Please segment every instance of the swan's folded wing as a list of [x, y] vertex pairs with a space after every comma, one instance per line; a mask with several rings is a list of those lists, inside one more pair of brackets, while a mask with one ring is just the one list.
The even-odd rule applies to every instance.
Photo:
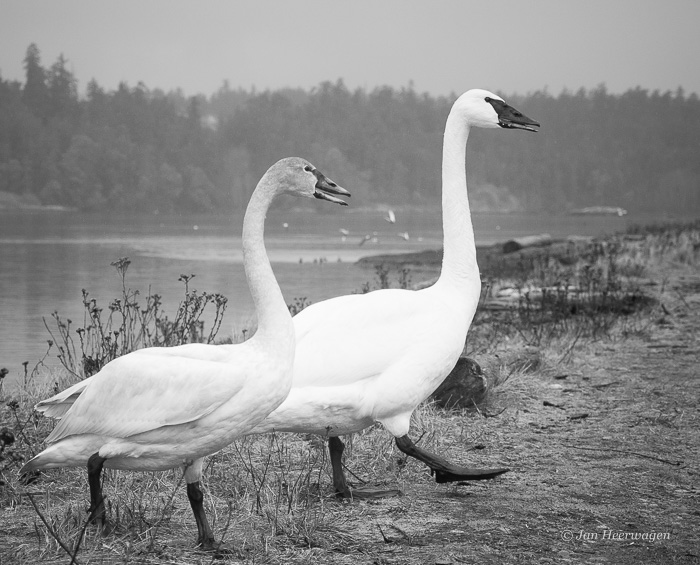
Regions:
[[385, 289], [362, 295], [349, 295], [331, 299], [312, 305], [294, 317], [297, 344], [294, 369], [294, 388], [309, 386], [341, 386], [372, 378], [382, 373], [398, 360], [405, 358], [417, 341], [420, 343], [420, 334], [434, 331], [436, 321], [432, 309], [422, 307], [420, 295], [416, 292], [397, 289]]
[[138, 352], [117, 359], [105, 366], [90, 382], [58, 424], [46, 441], [51, 443], [68, 436], [87, 433], [122, 438], [149, 431], [165, 426], [181, 424], [194, 421], [212, 412], [236, 395], [245, 384], [245, 376], [251, 371], [226, 363], [169, 355], [161, 355], [152, 360]]
[[[35, 405], [34, 409], [48, 417], [59, 419], [63, 417], [82, 393], [90, 384], [95, 374], [77, 383], [47, 399], [41, 401]], [[215, 350], [205, 344], [187, 344], [179, 346], [150, 348], [136, 351], [130, 354], [151, 357], [158, 355], [168, 357], [175, 356], [190, 357], [194, 359], [199, 359], [203, 357], [208, 357], [213, 361], [224, 357], [224, 352], [219, 348]]]
[[48, 417], [59, 419], [63, 417], [77, 399], [89, 384], [92, 378], [93, 377], [83, 380], [47, 399], [41, 401], [35, 405], [34, 409]]

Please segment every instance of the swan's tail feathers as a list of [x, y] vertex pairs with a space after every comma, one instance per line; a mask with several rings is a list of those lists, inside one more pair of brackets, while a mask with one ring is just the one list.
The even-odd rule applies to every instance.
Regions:
[[[80, 436], [71, 436], [70, 438], [50, 445], [45, 449], [28, 461], [19, 471], [20, 476], [42, 470], [54, 468], [69, 467], [80, 467], [85, 466], [91, 449], [93, 452], [98, 450], [100, 444], [104, 442], [103, 438], [96, 436], [87, 440]], [[94, 438], [94, 442], [89, 440]]]
[[65, 390], [45, 400], [41, 401], [35, 405], [35, 410], [44, 414], [45, 416], [57, 419], [61, 419], [81, 394], [87, 385], [87, 381], [82, 381]]
[[30, 477], [34, 474], [36, 474], [41, 465], [40, 461], [37, 460], [39, 456], [36, 456], [21, 467], [18, 473], [19, 477], [26, 481]]
[[408, 436], [408, 435], [395, 438], [396, 445], [402, 452], [419, 460], [426, 464], [431, 470], [431, 474], [435, 475], [437, 483], [442, 483], [473, 480], [484, 480], [493, 478], [509, 471], [507, 468], [489, 469], [477, 469], [458, 466], [451, 463], [439, 456], [416, 446]]
[[80, 395], [76, 394], [63, 401], [54, 401], [56, 402], [42, 401], [35, 406], [35, 410], [42, 413], [46, 416], [56, 419], [61, 419], [72, 406], [75, 401]]
[[20, 477], [25, 476], [29, 477], [30, 475], [35, 474], [39, 471], [44, 469], [62, 466], [62, 459], [60, 453], [55, 453], [52, 445], [35, 456], [22, 466], [18, 473]]

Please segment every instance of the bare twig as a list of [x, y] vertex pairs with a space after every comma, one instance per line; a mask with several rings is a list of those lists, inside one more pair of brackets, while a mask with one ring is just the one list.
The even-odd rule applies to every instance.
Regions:
[[583, 450], [598, 451], [604, 451], [613, 452], [636, 456], [676, 466], [680, 466], [683, 462], [683, 460], [672, 461], [665, 459], [636, 452], [625, 450], [620, 450], [612, 448], [602, 448], [578, 446], [569, 444], [562, 444], [566, 447]]
[[185, 476], [183, 472], [174, 488], [172, 490], [169, 497], [166, 501], [160, 518], [155, 524], [152, 531], [150, 544], [149, 545], [149, 551], [152, 551], [155, 543], [159, 528], [166, 516], [166, 512], [168, 507], [172, 505], [175, 495], [178, 491], [183, 482]]
[[[26, 492], [27, 496], [39, 517], [44, 524], [51, 535], [66, 553], [70, 556], [71, 560], [70, 565], [79, 565], [79, 563], [75, 557], [80, 544], [80, 540], [82, 539], [82, 532], [74, 552], [68, 548], [68, 547], [60, 538], [48, 522], [38, 507], [34, 500], [32, 493]], [[83, 532], [86, 530], [83, 527]]]
[[363, 484], [367, 484], [367, 481], [363, 479], [358, 476], [344, 463], [343, 464], [343, 468], [356, 479], [362, 483]]

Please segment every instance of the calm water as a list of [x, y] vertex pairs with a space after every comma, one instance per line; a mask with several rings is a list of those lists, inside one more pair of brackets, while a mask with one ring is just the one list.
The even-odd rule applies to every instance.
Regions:
[[[105, 309], [111, 300], [121, 295], [121, 280], [110, 263], [125, 255], [131, 259], [126, 285], [145, 296], [149, 291], [163, 295], [164, 310], [172, 317], [183, 295], [183, 284], [177, 280], [180, 274], [197, 274], [190, 287], [203, 291], [222, 293], [229, 298], [229, 306], [219, 337], [228, 336], [252, 325], [253, 308], [243, 272], [240, 240], [241, 218], [210, 216], [133, 216], [85, 215], [69, 212], [0, 211], [0, 366], [10, 370], [8, 382], [23, 374], [22, 361], [28, 361], [30, 370], [46, 351], [49, 335], [44, 325], [44, 318], [51, 325], [51, 312], [58, 311], [62, 318], [72, 318], [75, 326], [83, 321], [81, 289], [86, 289]], [[266, 226], [266, 245], [278, 280], [287, 301], [303, 296], [314, 302], [355, 291], [366, 281], [374, 279], [374, 273], [352, 265], [360, 257], [373, 254], [433, 249], [441, 246], [441, 223], [439, 213], [397, 213], [396, 224], [389, 224], [381, 211], [346, 211], [325, 215], [292, 210], [275, 210], [269, 214]], [[478, 243], [502, 241], [511, 237], [546, 232], [553, 236], [592, 235], [623, 229], [631, 219], [611, 217], [508, 215], [481, 215], [474, 217]], [[359, 245], [365, 234], [376, 236], [376, 240]], [[344, 241], [339, 229], [350, 231]], [[408, 232], [408, 241], [397, 234]]]

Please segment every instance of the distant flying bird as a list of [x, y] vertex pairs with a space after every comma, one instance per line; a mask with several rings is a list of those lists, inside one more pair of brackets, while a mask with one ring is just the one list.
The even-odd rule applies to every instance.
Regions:
[[407, 241], [410, 239], [408, 232], [402, 232], [398, 233], [398, 236]]
[[395, 214], [393, 210], [389, 209], [387, 212], [387, 214], [384, 219], [388, 222], [392, 224], [396, 223], [396, 219]]
[[342, 464], [343, 443], [338, 436], [358, 432], [378, 421], [394, 436], [397, 447], [403, 452], [425, 463], [439, 482], [488, 479], [506, 472], [506, 468], [480, 469], [460, 467], [414, 444], [408, 435], [412, 413], [440, 384], [455, 365], [463, 350], [467, 333], [479, 301], [481, 286], [466, 183], [466, 143], [471, 127], [535, 130], [539, 125], [508, 105], [499, 96], [483, 90], [470, 90], [457, 99], [447, 119], [444, 137], [442, 173], [442, 202], [444, 251], [441, 275], [434, 285], [422, 290], [387, 289], [339, 297], [312, 304], [293, 318], [297, 339], [293, 386], [287, 399], [252, 432], [263, 433], [271, 430], [318, 434], [328, 438], [335, 491], [346, 498], [363, 496], [365, 491], [349, 489]]
[[345, 205], [336, 195], [350, 195], [303, 159], [289, 158], [278, 162], [265, 173], [252, 195], [244, 218], [242, 239], [244, 267], [258, 319], [258, 331], [244, 343], [231, 345], [190, 344], [173, 347], [152, 347], [136, 351], [113, 360], [95, 375], [36, 405], [37, 410], [60, 420], [46, 440], [49, 446], [23, 466], [20, 473], [58, 467], [87, 466], [91, 498], [90, 519], [106, 526], [106, 513], [101, 484], [102, 467], [127, 470], [158, 471], [183, 466], [188, 496], [198, 528], [198, 545], [207, 550], [218, 550], [204, 510], [200, 485], [203, 457], [218, 451], [249, 431], [283, 401], [291, 387], [295, 342], [295, 334], [291, 317], [266, 255], [263, 239], [265, 215], [274, 198], [283, 193], [323, 199]]
[[289, 224], [286, 222], [285, 222], [282, 224], [284, 229], [287, 230], [289, 228]]

